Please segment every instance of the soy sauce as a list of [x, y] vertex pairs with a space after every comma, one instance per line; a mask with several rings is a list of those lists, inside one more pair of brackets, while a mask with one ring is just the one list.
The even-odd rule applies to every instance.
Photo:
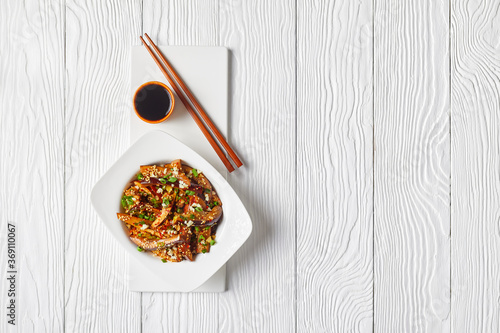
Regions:
[[143, 118], [150, 121], [158, 121], [166, 117], [171, 110], [170, 109], [172, 101], [169, 92], [162, 86], [156, 83], [152, 83], [144, 86], [137, 91], [134, 101], [135, 108], [139, 115]]

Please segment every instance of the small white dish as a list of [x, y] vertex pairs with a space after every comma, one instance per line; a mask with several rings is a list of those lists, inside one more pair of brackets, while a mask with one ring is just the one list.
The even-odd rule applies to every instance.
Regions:
[[[251, 233], [252, 227], [251, 219], [243, 204], [237, 195], [221, 174], [204, 159], [191, 149], [173, 137], [162, 131], [155, 131], [147, 134], [134, 143], [104, 175], [93, 188], [91, 195], [91, 201], [99, 216], [115, 238], [130, 254], [143, 263], [150, 271], [143, 274], [155, 274], [169, 283], [178, 286], [178, 291], [187, 292], [194, 290], [207, 280], [232, 257], [248, 238]], [[223, 205], [223, 216], [217, 228], [217, 242], [207, 254], [197, 255], [194, 262], [184, 261], [177, 263], [168, 262], [164, 263], [158, 258], [149, 253], [137, 251], [137, 247], [128, 237], [128, 230], [123, 223], [117, 219], [116, 213], [120, 212], [120, 203], [123, 191], [131, 178], [138, 173], [140, 165], [161, 164], [167, 163], [179, 158], [185, 163], [202, 171], [210, 181], [217, 192]]]

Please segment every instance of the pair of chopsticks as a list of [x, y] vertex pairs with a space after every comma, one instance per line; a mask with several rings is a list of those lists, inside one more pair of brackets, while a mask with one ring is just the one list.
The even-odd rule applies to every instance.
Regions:
[[[146, 48], [182, 102], [185, 106], [189, 113], [203, 133], [229, 172], [234, 171], [234, 168], [205, 125], [206, 124], [220, 144], [226, 151], [238, 169], [243, 164], [240, 160], [205, 112], [194, 96], [175, 71], [156, 45], [146, 33], [145, 36], [146, 38], [152, 46], [152, 48], [146, 43], [142, 36], [140, 38]], [[195, 111], [192, 106], [195, 108], [198, 114]], [[200, 119], [200, 115], [203, 120]]]

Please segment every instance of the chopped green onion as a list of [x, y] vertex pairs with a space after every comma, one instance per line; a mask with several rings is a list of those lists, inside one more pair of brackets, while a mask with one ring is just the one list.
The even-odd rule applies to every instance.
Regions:
[[209, 227], [205, 227], [205, 230], [209, 230], [211, 228]]
[[159, 207], [159, 203], [157, 199], [156, 201], [156, 199], [152, 197], [151, 200], [152, 203], [155, 208], [158, 208]]
[[193, 215], [192, 213], [190, 216], [191, 219], [194, 219], [195, 217], [194, 213]]
[[182, 211], [179, 207], [177, 210], [177, 213], [181, 213]]
[[215, 244], [215, 240], [211, 240], [210, 243], [211, 247], [212, 246]]
[[163, 200], [163, 204], [168, 205], [166, 206], [170, 205], [170, 200], [168, 198], [164, 198]]
[[194, 195], [195, 193], [196, 192], [189, 190], [187, 190], [185, 191], [186, 195], [191, 196], [189, 195]]
[[137, 249], [139, 252], [143, 252], [144, 250], [144, 249], [138, 246]]
[[167, 179], [169, 180], [168, 181], [173, 183], [174, 182], [178, 181], [177, 180], [177, 178], [175, 177], [171, 177]]
[[166, 184], [166, 180], [163, 178], [159, 178], [157, 179], [161, 182], [159, 183]]
[[204, 189], [204, 192], [207, 193], [211, 193], [211, 190], [209, 189]]
[[203, 212], [203, 209], [200, 207], [195, 207], [195, 210], [199, 212]]
[[192, 172], [195, 177], [198, 177], [198, 173], [196, 169], [192, 169]]
[[139, 180], [143, 180], [144, 178], [144, 177], [140, 172], [137, 176], [138, 181]]
[[196, 233], [197, 232], [199, 232], [199, 228], [197, 225], [195, 228]]
[[162, 262], [165, 263], [168, 261], [165, 259], [161, 259]]
[[146, 216], [143, 214], [139, 214], [138, 217], [142, 219]]
[[124, 195], [121, 200], [122, 207], [125, 208], [125, 209], [134, 204], [133, 197], [131, 196], [126, 196]]
[[179, 188], [174, 188], [174, 193], [178, 193], [179, 192]]
[[150, 221], [154, 221], [156, 219], [154, 215], [150, 216], [149, 219]]
[[206, 253], [206, 249], [202, 249], [202, 253]]
[[200, 235], [199, 238], [199, 240], [204, 240], [205, 239], [203, 235]]

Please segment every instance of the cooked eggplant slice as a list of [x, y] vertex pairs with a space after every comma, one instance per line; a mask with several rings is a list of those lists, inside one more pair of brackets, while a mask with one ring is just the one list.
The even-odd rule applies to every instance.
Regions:
[[178, 244], [186, 242], [186, 239], [181, 235], [178, 235], [162, 239], [154, 240], [150, 240], [143, 237], [131, 236], [130, 239], [137, 245], [143, 249], [151, 251], [161, 249], [172, 246]]
[[135, 227], [141, 227], [144, 225], [150, 226], [152, 223], [151, 221], [141, 218], [127, 214], [119, 213], [117, 213], [117, 215], [118, 219], [122, 221]]
[[197, 243], [196, 253], [206, 253], [210, 251], [211, 230], [211, 228], [209, 227], [201, 227], [197, 233], [196, 231], [197, 239], [196, 237]]

